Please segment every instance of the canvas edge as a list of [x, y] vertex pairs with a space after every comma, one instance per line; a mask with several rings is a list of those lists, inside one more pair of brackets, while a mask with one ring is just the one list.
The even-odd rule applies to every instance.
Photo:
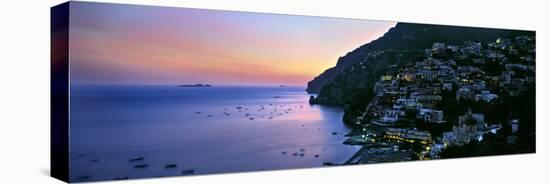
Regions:
[[50, 176], [65, 182], [70, 182], [69, 155], [69, 70], [69, 32], [70, 2], [66, 2], [50, 8], [50, 55], [50, 106], [50, 164]]

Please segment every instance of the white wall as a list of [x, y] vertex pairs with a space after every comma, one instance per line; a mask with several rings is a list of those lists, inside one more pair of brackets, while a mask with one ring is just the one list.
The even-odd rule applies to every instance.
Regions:
[[[536, 30], [538, 43], [537, 82], [537, 154], [520, 155], [419, 162], [396, 163], [317, 169], [310, 169], [201, 176], [193, 177], [178, 177], [124, 181], [123, 183], [284, 183], [341, 183], [345, 182], [364, 183], [390, 182], [435, 183], [494, 183], [498, 182], [513, 183], [522, 183], [528, 181], [548, 181], [548, 175], [549, 149], [550, 131], [547, 122], [550, 118], [542, 115], [549, 112], [540, 105], [549, 103], [548, 91], [549, 83], [542, 82], [549, 80], [548, 61], [549, 25], [543, 16], [548, 16], [548, 5], [539, 0], [504, 1], [462, 0], [449, 1], [437, 0], [377, 0], [373, 2], [336, 0], [331, 1], [269, 0], [187, 0], [101, 0], [105, 2], [128, 3], [261, 12], [384, 20], [391, 20], [411, 22]], [[35, 1], [2, 1], [0, 23], [0, 183], [62, 183], [49, 177], [49, 7], [64, 2], [59, 0], [37, 0]]]

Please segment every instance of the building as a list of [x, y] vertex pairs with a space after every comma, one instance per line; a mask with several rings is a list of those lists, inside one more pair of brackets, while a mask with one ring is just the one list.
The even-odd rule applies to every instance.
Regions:
[[497, 48], [501, 49], [505, 49], [511, 45], [512, 43], [511, 39], [507, 38], [499, 38], [495, 41], [494, 46]]
[[458, 144], [458, 142], [454, 132], [444, 132], [442, 135], [442, 140], [444, 147], [450, 146]]
[[381, 119], [382, 122], [395, 122], [399, 120], [399, 116], [404, 116], [405, 114], [405, 112], [401, 110], [393, 109], [386, 109], [382, 118]]
[[467, 57], [468, 56], [474, 55], [475, 56], [481, 56], [482, 47], [481, 42], [472, 42], [470, 41], [465, 43], [466, 46], [465, 47], [461, 49], [463, 55]]
[[398, 99], [397, 99], [393, 106], [394, 109], [417, 109], [418, 104], [419, 105], [415, 99], [409, 98], [400, 98]]
[[427, 144], [431, 143], [432, 139], [431, 135], [429, 132], [425, 131], [420, 131], [411, 129], [397, 128], [387, 128], [385, 132], [385, 138], [390, 139], [408, 142], [411, 143], [419, 142], [423, 144]]
[[437, 43], [433, 43], [432, 48], [432, 50], [437, 50], [446, 48], [445, 47], [445, 43], [435, 42]]
[[390, 75], [385, 75], [381, 76], [381, 79], [379, 80], [384, 81], [390, 81], [394, 78]]
[[473, 99], [476, 101], [481, 101], [490, 102], [495, 99], [498, 98], [498, 95], [490, 93], [490, 91], [486, 90], [482, 90], [480, 94], [476, 94], [475, 98]]
[[514, 134], [518, 132], [519, 130], [519, 120], [517, 119], [513, 119], [509, 121], [509, 123], [511, 127], [511, 132]]
[[452, 89], [452, 83], [443, 83], [442, 88], [442, 90], [447, 91], [452, 91], [453, 87]]
[[461, 124], [473, 124], [478, 125], [479, 129], [483, 127], [485, 122], [484, 115], [482, 114], [476, 113], [472, 113], [471, 109], [468, 109], [467, 113], [464, 115], [458, 117], [458, 123]]
[[444, 117], [443, 115], [443, 111], [439, 110], [429, 109], [422, 108], [424, 109], [420, 109], [419, 114], [418, 112], [417, 118], [421, 119], [425, 122], [434, 123], [445, 123]]
[[428, 108], [432, 108], [436, 106], [442, 100], [442, 96], [438, 95], [418, 95], [416, 96], [411, 96], [411, 98], [415, 99], [417, 102], [423, 104], [423, 107]]
[[443, 137], [442, 140], [445, 146], [458, 145], [462, 145], [470, 143], [473, 140], [481, 141], [483, 138], [484, 131], [483, 133], [484, 121], [484, 114], [476, 114], [471, 112], [469, 109], [465, 115], [459, 116], [458, 121], [459, 119], [458, 125], [453, 126], [453, 132], [447, 132], [443, 133]]
[[466, 100], [470, 100], [473, 99], [474, 95], [474, 93], [472, 89], [471, 90], [469, 86], [463, 86], [457, 90], [456, 95], [456, 99], [457, 101], [462, 99]]
[[437, 72], [433, 71], [434, 70], [429, 70], [421, 69], [416, 72], [416, 76], [415, 78], [424, 80], [429, 81], [433, 81], [437, 76]]
[[501, 75], [501, 79], [505, 82], [510, 82], [512, 78], [512, 77], [514, 74], [514, 72], [509, 70], [505, 70], [507, 71], [503, 71]]
[[479, 91], [486, 90], [486, 82], [482, 80], [475, 80], [470, 86], [470, 88], [476, 91]]

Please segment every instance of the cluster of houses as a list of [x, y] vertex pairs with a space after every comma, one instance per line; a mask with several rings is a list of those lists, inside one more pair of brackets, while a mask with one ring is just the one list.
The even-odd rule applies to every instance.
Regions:
[[[459, 46], [442, 43], [434, 43], [431, 49], [425, 49], [426, 59], [408, 65], [397, 69], [394, 73], [381, 76], [374, 86], [375, 97], [367, 106], [362, 116], [358, 117], [356, 123], [361, 124], [367, 122], [385, 127], [386, 138], [410, 142], [418, 141], [428, 145], [433, 154], [448, 146], [466, 144], [473, 140], [482, 141], [484, 134], [494, 132], [502, 127], [502, 125], [487, 124], [483, 114], [473, 113], [469, 111], [460, 116], [450, 132], [445, 132], [442, 137], [433, 138], [427, 131], [418, 131], [415, 127], [407, 128], [393, 128], [396, 123], [402, 121], [421, 121], [427, 123], [439, 124], [446, 123], [445, 113], [442, 109], [444, 99], [452, 95], [452, 100], [461, 101], [470, 101], [476, 103], [491, 103], [503, 96], [515, 96], [519, 95], [535, 82], [535, 45], [533, 37], [521, 36], [512, 39], [499, 38], [495, 42], [485, 43], [471, 41]], [[513, 131], [517, 131], [517, 120], [511, 124]], [[487, 72], [497, 67], [498, 70]], [[490, 69], [489, 66], [497, 66]]]

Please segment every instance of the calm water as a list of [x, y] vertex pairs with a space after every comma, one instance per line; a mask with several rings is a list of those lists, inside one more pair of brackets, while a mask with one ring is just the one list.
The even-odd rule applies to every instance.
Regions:
[[[172, 86], [73, 86], [71, 90], [71, 124], [70, 128], [71, 176], [72, 180], [102, 180], [123, 177], [133, 178], [181, 175], [183, 170], [193, 169], [195, 174], [200, 174], [313, 167], [321, 167], [323, 162], [341, 163], [351, 157], [359, 148], [342, 144], [349, 129], [341, 121], [343, 113], [339, 108], [307, 104], [308, 96], [302, 88], [286, 87], [222, 87], [200, 88], [180, 88]], [[143, 161], [129, 162], [129, 158], [143, 156]], [[133, 168], [139, 164], [148, 164], [147, 168]], [[176, 168], [163, 168], [167, 164], [177, 164]], [[338, 135], [331, 134], [338, 131]]]

